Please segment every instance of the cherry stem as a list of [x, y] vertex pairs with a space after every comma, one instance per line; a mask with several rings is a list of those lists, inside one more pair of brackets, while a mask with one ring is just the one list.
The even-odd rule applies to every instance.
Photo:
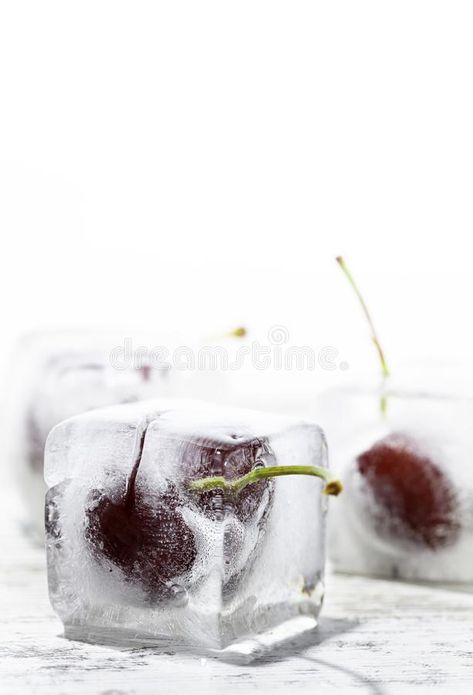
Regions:
[[208, 477], [192, 481], [189, 484], [190, 490], [203, 492], [214, 489], [222, 489], [227, 491], [239, 493], [244, 488], [248, 485], [257, 482], [262, 479], [290, 475], [308, 475], [318, 477], [325, 481], [326, 484], [323, 490], [324, 494], [336, 496], [343, 490], [341, 482], [330, 477], [330, 473], [327, 469], [316, 466], [306, 465], [299, 466], [274, 466], [263, 468], [256, 468], [245, 475], [234, 480], [227, 480], [222, 476]]
[[378, 338], [373, 321], [363, 297], [350, 272], [342, 256], [339, 256], [335, 259], [341, 268], [353, 289], [361, 305], [371, 331], [371, 337], [378, 353], [383, 377], [386, 378], [391, 374], [388, 368], [384, 353]]

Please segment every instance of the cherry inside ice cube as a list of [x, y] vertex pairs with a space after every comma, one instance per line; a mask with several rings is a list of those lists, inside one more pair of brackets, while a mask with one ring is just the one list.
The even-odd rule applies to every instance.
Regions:
[[413, 542], [420, 546], [434, 550], [450, 545], [456, 540], [459, 532], [459, 525], [456, 515], [456, 505], [455, 492], [449, 479], [439, 466], [424, 453], [413, 438], [400, 433], [393, 433], [377, 442], [369, 449], [358, 456], [356, 465], [374, 502], [369, 508], [373, 516], [377, 532], [392, 539]]
[[[184, 575], [191, 571], [197, 556], [197, 542], [194, 529], [186, 522], [183, 510], [186, 506], [217, 525], [228, 515], [234, 517], [240, 525], [258, 523], [258, 535], [262, 535], [271, 504], [273, 481], [266, 479], [245, 488], [237, 495], [217, 489], [197, 493], [188, 491], [186, 484], [192, 480], [214, 476], [223, 476], [228, 480], [240, 478], [257, 466], [264, 466], [271, 456], [267, 443], [258, 439], [246, 441], [244, 436], [231, 435], [231, 444], [208, 440], [189, 443], [182, 452], [182, 477], [179, 484], [169, 483], [165, 491], [153, 494], [141, 482], [139, 472], [146, 432], [142, 435], [140, 451], [127, 480], [118, 488], [90, 491], [85, 535], [89, 547], [98, 561], [105, 559], [122, 571], [126, 579], [139, 585], [152, 600], [172, 598], [177, 586], [186, 583]], [[223, 542], [226, 554], [238, 553], [238, 549], [232, 541], [231, 524]], [[236, 583], [232, 572], [227, 579], [227, 585]]]
[[66, 420], [51, 430], [46, 447], [45, 477], [48, 488], [46, 503], [46, 536], [49, 592], [53, 606], [63, 621], [67, 637], [99, 642], [111, 640], [115, 644], [163, 644], [163, 640], [187, 646], [223, 650], [243, 639], [281, 626], [281, 634], [299, 634], [315, 627], [322, 602], [325, 535], [326, 496], [321, 494], [330, 481], [324, 435], [315, 423], [268, 413], [219, 406], [197, 401], [157, 399], [91, 411]]

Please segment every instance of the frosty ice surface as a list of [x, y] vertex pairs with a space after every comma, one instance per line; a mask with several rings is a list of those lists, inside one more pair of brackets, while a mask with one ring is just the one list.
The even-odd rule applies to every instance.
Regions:
[[[446, 370], [431, 371], [409, 370], [405, 375], [390, 382], [385, 391], [364, 386], [342, 389], [326, 394], [319, 404], [319, 415], [328, 437], [334, 471], [342, 477], [345, 490], [338, 503], [331, 508], [329, 523], [330, 548], [334, 567], [340, 571], [426, 581], [473, 582], [473, 481], [471, 473], [471, 458], [473, 447], [471, 383], [462, 371], [457, 379]], [[385, 400], [386, 414], [381, 414], [380, 398]]]
[[66, 636], [85, 640], [150, 643], [170, 642], [207, 649], [222, 649], [240, 638], [288, 625], [293, 632], [315, 626], [323, 595], [325, 495], [319, 494], [324, 484], [318, 477], [294, 476], [261, 479], [236, 493], [221, 488], [192, 490], [191, 482], [217, 476], [231, 482], [262, 466], [326, 465], [326, 445], [318, 425], [290, 418], [238, 409], [220, 408], [195, 401], [150, 401], [98, 410], [69, 419], [53, 428], [46, 446], [45, 477], [48, 486], [46, 516], [49, 585], [52, 604], [64, 623]]
[[42, 534], [44, 525], [44, 494], [43, 467], [44, 447], [48, 433], [53, 426], [68, 417], [94, 408], [156, 396], [168, 396], [173, 383], [173, 376], [164, 364], [148, 364], [144, 362], [132, 362], [124, 368], [117, 368], [111, 362], [110, 355], [113, 348], [123, 342], [123, 335], [85, 333], [38, 333], [28, 337], [18, 346], [14, 375], [11, 379], [10, 395], [6, 412], [9, 421], [5, 429], [8, 441], [6, 454], [19, 480], [29, 517], [37, 534]]

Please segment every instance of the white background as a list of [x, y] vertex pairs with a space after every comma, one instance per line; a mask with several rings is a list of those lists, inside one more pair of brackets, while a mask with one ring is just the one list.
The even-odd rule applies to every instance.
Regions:
[[473, 158], [473, 5], [469, 2], [302, 2], [298, 1], [88, 2], [3, 0], [0, 5], [0, 295], [2, 299], [1, 363], [4, 367], [16, 336], [27, 329], [87, 326], [174, 329], [195, 337], [243, 323], [260, 336], [273, 324], [286, 325], [295, 344], [334, 345], [355, 371], [376, 360], [360, 312], [332, 257], [344, 253], [367, 297], [392, 364], [412, 355], [469, 356], [473, 347], [470, 307], [472, 292], [471, 257]]

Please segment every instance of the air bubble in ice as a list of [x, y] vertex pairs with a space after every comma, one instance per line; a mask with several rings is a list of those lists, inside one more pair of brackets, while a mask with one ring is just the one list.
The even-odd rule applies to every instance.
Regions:
[[170, 588], [171, 596], [171, 600], [174, 606], [183, 606], [187, 605], [189, 599], [187, 590], [182, 586], [178, 584], [173, 584]]

